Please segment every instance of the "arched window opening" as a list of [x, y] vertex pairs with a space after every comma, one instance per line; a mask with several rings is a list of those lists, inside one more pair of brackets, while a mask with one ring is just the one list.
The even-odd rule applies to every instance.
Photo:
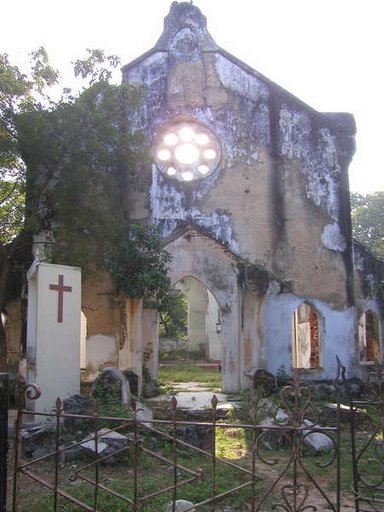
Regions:
[[313, 369], [320, 367], [320, 344], [319, 321], [318, 314], [315, 308], [309, 304], [304, 302], [295, 311], [293, 321], [293, 368], [300, 368]]
[[364, 362], [378, 362], [380, 358], [380, 347], [379, 324], [377, 315], [371, 311], [366, 311], [360, 321], [360, 359]]

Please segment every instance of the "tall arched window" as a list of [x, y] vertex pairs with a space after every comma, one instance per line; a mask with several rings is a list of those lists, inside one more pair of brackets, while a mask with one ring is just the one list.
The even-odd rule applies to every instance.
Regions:
[[295, 310], [292, 325], [292, 332], [293, 345], [292, 349], [293, 355], [293, 368], [305, 368], [309, 369], [318, 368], [320, 364], [320, 339], [318, 314], [315, 308], [308, 303], [304, 302]]
[[373, 312], [369, 310], [361, 317], [359, 324], [360, 357], [360, 360], [364, 362], [376, 362], [380, 360], [380, 344], [379, 323], [377, 315]]

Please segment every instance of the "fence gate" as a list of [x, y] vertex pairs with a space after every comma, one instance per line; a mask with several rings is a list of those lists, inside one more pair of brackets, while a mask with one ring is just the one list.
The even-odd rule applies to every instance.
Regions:
[[[280, 395], [279, 424], [260, 423], [259, 418], [266, 401], [255, 397], [250, 403], [252, 421], [227, 421], [214, 395], [205, 421], [187, 422], [180, 414], [175, 396], [169, 401], [169, 418], [162, 420], [144, 420], [140, 413], [140, 405], [133, 403], [131, 412], [124, 417], [102, 415], [94, 408], [90, 414], [77, 415], [64, 412], [61, 400], [57, 400], [55, 410], [50, 413], [33, 412], [35, 421], [49, 420], [41, 430], [42, 440], [31, 458], [26, 456], [28, 440], [21, 427], [26, 417], [32, 413], [22, 408], [18, 412], [13, 502], [13, 512], [58, 511], [143, 511], [148, 512], [175, 511], [178, 500], [186, 500], [194, 505], [184, 505], [183, 511], [272, 511], [299, 512], [321, 510], [340, 511], [340, 460], [338, 423], [331, 427], [321, 427], [312, 405], [310, 390], [301, 385], [297, 376], [291, 384], [283, 388]], [[328, 444], [328, 452], [322, 455], [313, 456], [314, 441], [319, 438]], [[25, 389], [29, 399], [38, 399], [39, 391], [36, 386], [26, 384]], [[32, 485], [34, 491], [32, 498], [25, 495]], [[85, 457], [84, 450], [91, 454]]]
[[384, 370], [377, 366], [374, 372], [370, 373], [364, 395], [370, 397], [370, 400], [360, 401], [352, 400], [350, 405], [351, 415], [351, 444], [353, 471], [353, 490], [355, 498], [356, 512], [370, 511], [384, 512], [384, 392]]

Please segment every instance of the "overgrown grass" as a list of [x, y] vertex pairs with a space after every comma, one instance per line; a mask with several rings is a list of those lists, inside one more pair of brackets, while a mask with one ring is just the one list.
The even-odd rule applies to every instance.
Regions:
[[[182, 486], [177, 490], [177, 499], [184, 499], [196, 503], [210, 498], [214, 488], [217, 495], [250, 480], [249, 475], [216, 461], [215, 483], [213, 485], [213, 463], [210, 457], [203, 457], [186, 449], [181, 449], [178, 455], [178, 464], [197, 472], [201, 471], [204, 477], [198, 478], [193, 482]], [[174, 474], [172, 465], [152, 458], [142, 453], [139, 457], [140, 470], [138, 474], [137, 491], [140, 498], [173, 486], [174, 481]], [[134, 494], [134, 479], [131, 465], [121, 464], [115, 464], [113, 468], [100, 466], [99, 471], [100, 482], [109, 489], [133, 500]], [[94, 505], [95, 491], [91, 486], [78, 480], [70, 483], [68, 471], [64, 471], [61, 477], [61, 488], [70, 495], [90, 506]], [[110, 494], [104, 490], [99, 490], [97, 494], [97, 510], [104, 511], [124, 512], [133, 508], [124, 500]], [[218, 512], [227, 507], [237, 511], [248, 510], [247, 504], [251, 498], [251, 485], [223, 499], [216, 508]], [[144, 501], [142, 507], [137, 510], [148, 512], [161, 512], [165, 510], [168, 503], [172, 501], [173, 495], [172, 491], [168, 491]], [[29, 501], [28, 506], [20, 508], [22, 512], [49, 512], [53, 510], [53, 500], [52, 495], [41, 495], [40, 499], [35, 499]], [[64, 499], [59, 497], [58, 512], [77, 512], [80, 508]], [[190, 478], [190, 474], [180, 468], [177, 473], [177, 479], [179, 483]], [[163, 446], [162, 455], [171, 458], [172, 446]], [[94, 479], [94, 472], [88, 470], [84, 473], [89, 478]], [[199, 508], [203, 512], [211, 511], [211, 505]]]
[[159, 378], [160, 382], [175, 383], [180, 383], [197, 382], [202, 386], [206, 386], [212, 388], [221, 388], [221, 374], [218, 369], [208, 369], [199, 367], [189, 363], [179, 363], [160, 366], [159, 371]]

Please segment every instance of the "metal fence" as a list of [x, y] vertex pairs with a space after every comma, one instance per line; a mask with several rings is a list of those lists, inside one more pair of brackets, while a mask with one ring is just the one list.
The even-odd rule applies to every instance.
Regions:
[[384, 512], [384, 382], [384, 371], [382, 367], [376, 366], [375, 371], [371, 372], [366, 386], [365, 394], [370, 400], [351, 400], [350, 406], [351, 414], [350, 430], [351, 434], [351, 445], [353, 472], [353, 491], [355, 499], [355, 512], [371, 511]]
[[[280, 397], [282, 406], [278, 425], [258, 421], [264, 402], [257, 397], [249, 400], [249, 421], [224, 417], [213, 394], [210, 410], [206, 412], [208, 419], [203, 421], [187, 421], [181, 417], [176, 398], [172, 398], [168, 404], [169, 414], [167, 419], [145, 420], [140, 416], [140, 405], [134, 402], [127, 417], [102, 416], [95, 406], [90, 414], [70, 414], [64, 411], [62, 401], [57, 398], [55, 410], [49, 413], [33, 412], [19, 408], [16, 426], [14, 482], [12, 504], [12, 512], [33, 510], [36, 502], [39, 510], [66, 511], [78, 510], [97, 511], [176, 511], [179, 499], [190, 501], [194, 506], [184, 505], [183, 511], [259, 511], [282, 510], [288, 512], [303, 512], [309, 510], [340, 510], [340, 437], [338, 408], [333, 427], [322, 427], [313, 406], [311, 391], [296, 379], [281, 390]], [[32, 414], [36, 421], [48, 420], [49, 427], [46, 435], [49, 451], [33, 458], [26, 458], [22, 426]], [[314, 456], [313, 446], [316, 435], [329, 446], [326, 453]], [[38, 400], [40, 390], [30, 383], [24, 390], [29, 400]], [[85, 444], [92, 449], [92, 457], [72, 458]], [[113, 448], [105, 449], [107, 436], [121, 439]], [[35, 500], [26, 499], [27, 488], [35, 485]], [[230, 454], [225, 451], [229, 445]]]

